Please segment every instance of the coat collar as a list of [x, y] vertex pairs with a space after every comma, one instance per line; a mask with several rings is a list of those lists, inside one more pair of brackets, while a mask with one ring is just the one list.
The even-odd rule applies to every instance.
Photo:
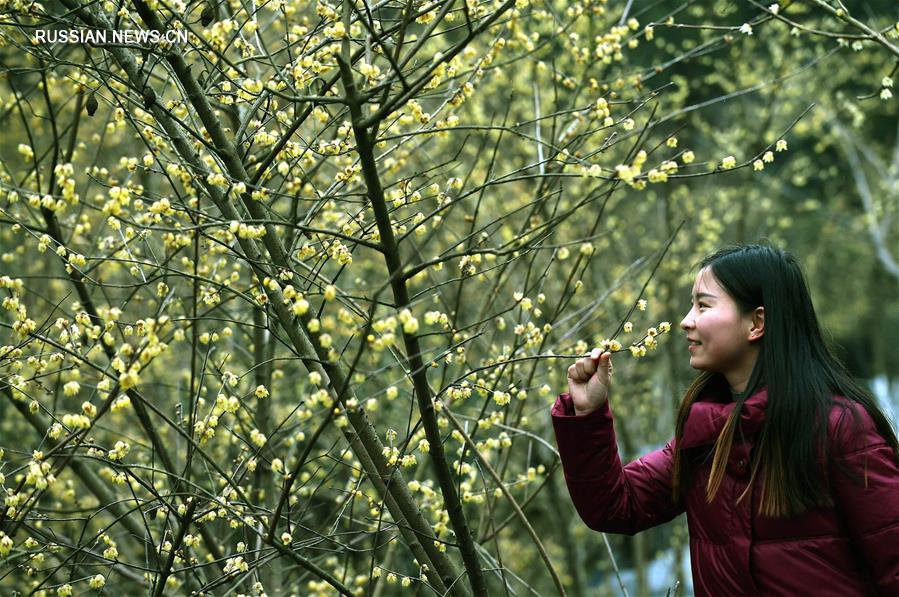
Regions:
[[[714, 394], [710, 394], [699, 398], [691, 407], [684, 428], [683, 435], [678, 443], [680, 448], [687, 449], [703, 445], [714, 444], [734, 408], [736, 403], [731, 400], [729, 396], [725, 397]], [[740, 428], [739, 433], [745, 436], [752, 436], [760, 429], [764, 419], [768, 396], [767, 389], [763, 388], [747, 398], [743, 404], [740, 420]]]

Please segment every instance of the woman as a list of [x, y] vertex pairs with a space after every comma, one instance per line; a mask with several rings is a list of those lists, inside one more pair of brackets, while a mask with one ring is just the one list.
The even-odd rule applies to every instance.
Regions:
[[687, 512], [694, 586], [698, 595], [853, 595], [880, 594], [899, 595], [899, 447], [891, 427], [871, 396], [854, 382], [824, 344], [801, 268], [792, 256], [774, 248], [752, 245], [721, 250], [703, 260], [692, 291], [692, 306], [680, 325], [686, 333], [691, 366], [702, 371], [684, 397], [678, 416], [674, 439], [664, 447], [622, 467], [618, 454], [608, 394], [612, 373], [611, 354], [595, 351], [568, 368], [569, 391], [559, 396], [551, 414], [570, 495], [585, 524], [598, 531], [633, 534]]

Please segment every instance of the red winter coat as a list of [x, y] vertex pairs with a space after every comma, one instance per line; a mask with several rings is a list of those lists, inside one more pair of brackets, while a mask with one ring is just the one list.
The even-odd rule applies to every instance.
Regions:
[[[737, 431], [724, 480], [714, 501], [708, 504], [704, 490], [711, 466], [711, 457], [694, 466], [694, 481], [681, 502], [675, 503], [672, 497], [673, 442], [623, 467], [618, 454], [611, 411], [608, 404], [585, 416], [576, 416], [568, 393], [560, 395], [551, 412], [568, 489], [579, 515], [590, 528], [606, 532], [632, 534], [666, 522], [687, 511], [694, 587], [697, 595], [725, 596], [730, 595], [899, 595], [899, 466], [895, 455], [863, 408], [856, 406], [862, 426], [856, 430], [848, 400], [838, 399], [829, 416], [829, 430], [834, 452], [867, 482], [851, 480], [832, 463], [828, 469], [835, 508], [819, 508], [795, 517], [771, 518], [758, 514], [760, 482], [755, 482], [752, 496], [735, 503], [749, 483], [749, 457], [755, 435], [763, 423], [767, 394], [766, 389], [746, 399], [741, 420], [742, 437]], [[716, 398], [707, 395], [692, 405], [681, 444], [685, 449], [712, 446], [734, 406], [729, 396]]]

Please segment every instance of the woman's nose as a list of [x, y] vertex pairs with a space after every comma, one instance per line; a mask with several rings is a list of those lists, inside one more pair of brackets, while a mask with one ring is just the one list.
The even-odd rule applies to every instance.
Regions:
[[690, 329], [693, 325], [693, 319], [691, 315], [692, 311], [687, 313], [680, 323], [680, 327], [685, 330]]

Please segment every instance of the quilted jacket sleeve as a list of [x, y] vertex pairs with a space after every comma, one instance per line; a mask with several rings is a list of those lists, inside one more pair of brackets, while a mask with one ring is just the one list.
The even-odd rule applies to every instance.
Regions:
[[631, 535], [650, 527], [666, 522], [683, 512], [684, 506], [672, 500], [672, 476], [673, 456], [671, 443], [623, 467], [618, 453], [611, 409], [607, 403], [598, 410], [583, 416], [574, 416], [574, 410], [568, 393], [563, 393], [558, 398], [552, 410], [553, 424], [568, 489], [577, 511], [586, 524], [594, 530]]
[[830, 419], [831, 435], [835, 442], [834, 450], [835, 462], [832, 466], [832, 479], [834, 495], [848, 528], [851, 537], [862, 560], [866, 563], [881, 595], [899, 595], [899, 463], [895, 452], [877, 431], [872, 419], [862, 407], [854, 407], [858, 416], [857, 420], [847, 405], [834, 407]]

